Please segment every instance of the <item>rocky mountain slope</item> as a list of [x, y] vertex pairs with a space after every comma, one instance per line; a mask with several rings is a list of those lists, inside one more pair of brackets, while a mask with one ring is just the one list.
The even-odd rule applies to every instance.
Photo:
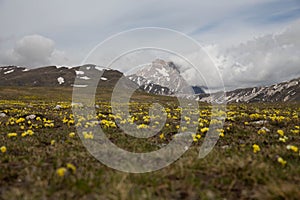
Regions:
[[[237, 102], [235, 103], [244, 102], [248, 103], [255, 102], [285, 102], [300, 101], [300, 76], [299, 78], [284, 82], [269, 86], [260, 87], [256, 87], [241, 89], [237, 89], [233, 91], [226, 92], [226, 100], [228, 103]], [[205, 102], [211, 102], [217, 94], [213, 94], [209, 95], [199, 95], [198, 100]]]
[[58, 85], [65, 86], [70, 86], [73, 84], [76, 73], [76, 69], [69, 69], [64, 67], [60, 68], [53, 66], [46, 67], [34, 69], [29, 70], [29, 69], [23, 67], [11, 66], [5, 67], [0, 67], [0, 86], [60, 86]]
[[22, 67], [12, 66], [0, 67], [0, 86], [19, 86], [42, 87], [57, 87], [61, 86], [70, 87], [74, 85], [75, 78], [83, 80], [88, 80], [92, 77], [88, 77], [92, 74], [97, 76], [97, 72], [103, 72], [102, 76], [99, 84], [106, 86], [112, 87], [124, 74], [116, 70], [107, 69], [94, 65], [84, 65], [82, 69], [89, 70], [93, 72], [88, 76], [83, 72], [85, 71], [80, 71], [80, 67], [64, 67], [50, 66], [33, 69], [29, 69]]
[[173, 93], [174, 92], [167, 87], [162, 86], [154, 83], [147, 79], [143, 77], [134, 75], [131, 75], [127, 77], [139, 86], [139, 88], [149, 93], [161, 95], [172, 95]]

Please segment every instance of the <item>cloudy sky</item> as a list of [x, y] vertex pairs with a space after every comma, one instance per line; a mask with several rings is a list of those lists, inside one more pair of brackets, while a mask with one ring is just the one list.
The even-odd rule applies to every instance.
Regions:
[[300, 76], [300, 0], [259, 0], [205, 1], [191, 0], [187, 1], [177, 0], [129, 0], [115, 1], [89, 0], [85, 1], [69, 0], [62, 1], [58, 0], [47, 1], [35, 0], [18, 1], [14, 0], [0, 0], [0, 65], [17, 65], [31, 67], [38, 67], [48, 65], [66, 65], [71, 66], [80, 64], [95, 45], [114, 34], [134, 28], [145, 27], [160, 27], [172, 29], [179, 31], [191, 37], [200, 43], [214, 59], [223, 77], [227, 89], [242, 87], [271, 84]]

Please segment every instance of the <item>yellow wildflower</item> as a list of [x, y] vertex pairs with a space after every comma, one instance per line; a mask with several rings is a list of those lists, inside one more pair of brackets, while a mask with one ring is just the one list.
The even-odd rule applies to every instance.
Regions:
[[73, 119], [70, 119], [68, 122], [68, 126], [74, 125], [74, 123], [75, 123]]
[[279, 140], [280, 142], [284, 142], [285, 143], [288, 138], [287, 136], [282, 136], [284, 137], [280, 137]]
[[266, 130], [264, 129], [260, 129], [260, 131], [259, 129], [257, 133], [260, 134], [266, 134]]
[[8, 132], [7, 137], [11, 138], [12, 137], [16, 137], [17, 135], [17, 133], [9, 133]]
[[51, 140], [50, 144], [53, 145], [55, 145], [55, 140]]
[[20, 135], [23, 137], [27, 136], [27, 132], [24, 132]]
[[165, 139], [165, 137], [163, 133], [159, 135], [160, 139]]
[[218, 129], [216, 130], [220, 133], [224, 133], [224, 129]]
[[54, 123], [52, 122], [48, 122], [50, 123], [46, 122], [44, 125], [45, 128], [53, 128], [54, 127]]
[[93, 139], [94, 137], [93, 133], [91, 132], [83, 132], [83, 135], [85, 139]]
[[182, 132], [183, 131], [186, 131], [187, 129], [187, 127], [181, 127]]
[[176, 116], [172, 116], [172, 118], [176, 120], [177, 119], [179, 118]]
[[148, 128], [148, 125], [144, 124], [141, 124], [136, 127], [139, 129]]
[[25, 131], [31, 136], [35, 133], [33, 131], [29, 129], [30, 130]]
[[209, 132], [209, 128], [208, 127], [204, 127], [203, 129], [202, 127], [200, 131], [203, 133], [207, 132], [208, 130]]
[[193, 140], [195, 142], [199, 141], [198, 140], [196, 136], [196, 134], [192, 134]]
[[1, 146], [0, 149], [2, 153], [5, 153], [7, 150], [8, 149], [4, 146]]
[[16, 122], [17, 124], [25, 122], [25, 118], [20, 118], [16, 120]]
[[22, 137], [24, 137], [28, 135], [32, 136], [34, 133], [33, 131], [29, 129], [29, 130], [26, 131], [21, 134]]
[[282, 130], [277, 130], [277, 132], [280, 136], [284, 136], [284, 131]]
[[190, 117], [184, 116], [185, 121], [190, 121], [192, 119]]
[[66, 164], [68, 165], [66, 165], [68, 169], [70, 169], [74, 174], [76, 172], [76, 168], [73, 164], [69, 163]]
[[60, 177], [66, 176], [65, 175], [67, 171], [68, 170], [64, 167], [60, 167], [62, 168], [58, 168], [56, 171], [56, 174]]
[[70, 139], [71, 138], [75, 137], [75, 133], [74, 132], [70, 132], [69, 135]]
[[293, 145], [287, 145], [286, 149], [287, 148], [289, 150], [291, 150], [295, 152], [298, 152], [298, 147], [297, 147]]
[[127, 120], [125, 119], [124, 119], [120, 121], [120, 124], [125, 124]]
[[259, 145], [255, 144], [252, 145], [253, 151], [255, 153], [256, 153], [260, 151], [260, 149]]
[[282, 157], [278, 157], [277, 160], [282, 166], [285, 166], [287, 164], [287, 160], [286, 162]]
[[300, 130], [292, 130], [290, 131], [294, 134], [299, 134], [300, 132]]
[[255, 120], [260, 119], [260, 115], [256, 113], [250, 115], [251, 120]]

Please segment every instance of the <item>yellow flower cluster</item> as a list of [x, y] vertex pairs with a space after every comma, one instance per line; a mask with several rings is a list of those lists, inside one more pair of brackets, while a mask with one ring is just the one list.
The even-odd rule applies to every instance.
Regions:
[[196, 142], [201, 138], [201, 135], [199, 134], [192, 134], [193, 141]]
[[16, 133], [8, 133], [7, 136], [8, 138], [17, 137], [19, 135]]
[[260, 131], [259, 129], [257, 133], [260, 135], [261, 134], [266, 134], [266, 130], [264, 129], [260, 129]]
[[288, 139], [288, 137], [286, 136], [282, 136], [284, 137], [280, 137], [279, 140], [281, 142], [285, 143]]
[[259, 145], [255, 144], [252, 145], [253, 151], [255, 153], [256, 153], [260, 151], [260, 149]]
[[35, 133], [33, 131], [29, 129], [29, 130], [26, 131], [21, 134], [22, 137], [28, 136], [27, 135], [31, 136]]
[[84, 131], [83, 133], [84, 139], [93, 139], [94, 137], [93, 133], [92, 132], [88, 132]]
[[68, 170], [72, 172], [74, 175], [76, 172], [76, 168], [73, 164], [69, 163], [68, 164], [67, 162], [66, 167], [61, 167], [56, 170], [56, 175], [60, 177], [62, 177], [66, 176], [66, 175], [68, 171]]

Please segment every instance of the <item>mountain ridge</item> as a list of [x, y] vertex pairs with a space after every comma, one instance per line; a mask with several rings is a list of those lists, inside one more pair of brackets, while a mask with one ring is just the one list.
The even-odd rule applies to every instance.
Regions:
[[[19, 86], [42, 87], [46, 86], [53, 87], [70, 87], [74, 86], [74, 81], [76, 77], [83, 80], [91, 78], [85, 75], [83, 71], [79, 71], [81, 67], [90, 68], [97, 72], [103, 71], [103, 74], [99, 81], [103, 87], [114, 87], [114, 85], [124, 74], [117, 70], [109, 69], [94, 65], [89, 64], [87, 65], [71, 67], [57, 66], [49, 66], [32, 69], [28, 69], [24, 67], [14, 66], [6, 66], [0, 67], [0, 86]], [[294, 79], [269, 86], [252, 87], [237, 89], [226, 92], [226, 101], [229, 103], [240, 103], [263, 102], [283, 102], [300, 101], [300, 77]], [[152, 94], [173, 96], [174, 92], [170, 88], [157, 84], [156, 84], [145, 78], [139, 78], [140, 83], [136, 80], [132, 80], [134, 76], [127, 76], [126, 79], [134, 84], [141, 90]], [[207, 94], [202, 93], [200, 94], [195, 94], [192, 98], [202, 102], [212, 102], [217, 95], [217, 93]]]
[[[281, 102], [300, 101], [300, 77], [291, 80], [282, 82], [268, 86], [262, 86], [243, 88], [236, 89], [231, 91], [225, 92], [225, 96], [226, 102], [231, 103], [242, 103], [265, 102]], [[212, 102], [215, 96], [218, 96], [218, 93], [214, 93], [210, 95], [199, 95], [197, 100], [205, 102]]]

